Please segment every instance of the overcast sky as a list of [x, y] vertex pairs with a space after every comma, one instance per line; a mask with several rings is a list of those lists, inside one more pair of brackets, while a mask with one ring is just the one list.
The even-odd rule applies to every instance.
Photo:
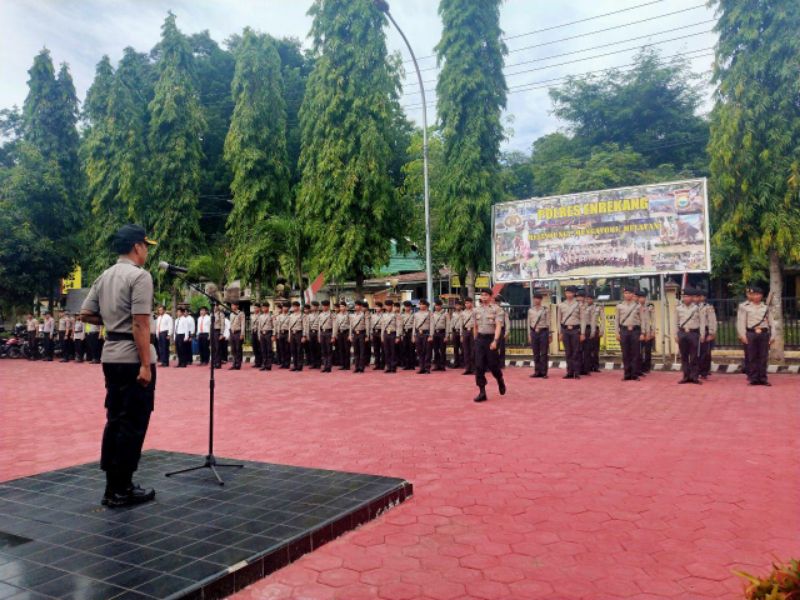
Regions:
[[[550, 113], [552, 107], [545, 87], [566, 76], [628, 65], [640, 46], [653, 44], [667, 55], [690, 52], [693, 69], [699, 73], [709, 70], [713, 59], [709, 54], [716, 38], [712, 32], [714, 12], [701, 0], [506, 0], [501, 9], [501, 22], [510, 52], [505, 61], [510, 94], [505, 118], [510, 137], [504, 148], [527, 151], [535, 138], [563, 127]], [[55, 63], [68, 62], [81, 100], [92, 81], [95, 65], [105, 53], [115, 62], [121, 58], [123, 48], [129, 45], [140, 51], [149, 51], [159, 39], [161, 25], [169, 8], [177, 15], [179, 28], [186, 34], [208, 29], [218, 43], [247, 26], [278, 36], [294, 36], [306, 43], [311, 19], [305, 14], [312, 0], [0, 0], [0, 108], [22, 105], [27, 92], [26, 83], [34, 55], [43, 47], [49, 48]], [[421, 61], [430, 106], [429, 121], [435, 120], [435, 95], [436, 61], [430, 56], [441, 32], [436, 0], [391, 0], [392, 11]], [[421, 121], [420, 95], [410, 62], [402, 101], [411, 119]], [[392, 30], [388, 32], [389, 48], [409, 57], [400, 37]]]

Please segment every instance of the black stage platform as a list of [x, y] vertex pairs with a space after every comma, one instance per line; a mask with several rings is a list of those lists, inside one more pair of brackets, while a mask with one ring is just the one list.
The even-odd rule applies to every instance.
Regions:
[[201, 456], [150, 450], [144, 454], [136, 480], [145, 486], [157, 488], [157, 501], [139, 507], [111, 510], [99, 505], [105, 479], [96, 462], [0, 483], [0, 600], [45, 597], [83, 599], [222, 598], [267, 575], [338, 536], [361, 525], [411, 496], [412, 485], [400, 479], [246, 461], [244, 469], [225, 469], [226, 486], [219, 487], [208, 469], [167, 479], [163, 473], [203, 463]]

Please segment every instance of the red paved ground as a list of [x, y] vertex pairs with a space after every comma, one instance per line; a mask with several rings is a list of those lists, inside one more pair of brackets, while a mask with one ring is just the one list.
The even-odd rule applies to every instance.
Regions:
[[[742, 584], [732, 569], [765, 571], [773, 557], [800, 557], [800, 379], [790, 375], [772, 377], [774, 388], [747, 388], [743, 376], [721, 376], [701, 387], [675, 385], [677, 374], [657, 373], [638, 384], [620, 382], [618, 373], [601, 373], [577, 382], [561, 380], [557, 370], [548, 381], [530, 380], [525, 369], [508, 369], [509, 394], [482, 405], [472, 403], [473, 381], [454, 372], [429, 376], [302, 372], [259, 373], [246, 366], [242, 372], [220, 372], [218, 388], [218, 455], [405, 477], [415, 485], [414, 498], [385, 516], [333, 542], [240, 593], [239, 598], [429, 598], [570, 598], [741, 598]], [[101, 372], [92, 365], [0, 361], [0, 480], [96, 459], [103, 417]], [[159, 370], [156, 407], [146, 447], [202, 453], [206, 442], [206, 373], [199, 368]]]

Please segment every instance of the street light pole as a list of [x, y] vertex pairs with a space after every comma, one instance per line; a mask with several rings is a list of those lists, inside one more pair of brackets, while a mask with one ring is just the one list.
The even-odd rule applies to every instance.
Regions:
[[434, 296], [432, 270], [431, 241], [430, 202], [429, 194], [428, 131], [426, 97], [423, 81], [416, 57], [410, 43], [390, 12], [388, 3], [384, 0], [374, 0], [376, 6], [385, 13], [402, 38], [411, 56], [417, 76], [421, 95], [422, 107], [423, 135], [423, 169], [424, 191], [425, 236], [426, 287], [428, 300], [433, 301]]

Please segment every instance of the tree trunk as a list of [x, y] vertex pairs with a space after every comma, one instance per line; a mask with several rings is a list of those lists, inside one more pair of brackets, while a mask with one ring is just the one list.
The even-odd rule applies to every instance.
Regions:
[[357, 299], [362, 299], [363, 286], [365, 279], [364, 273], [359, 270], [356, 272], [355, 279], [355, 290]]
[[176, 313], [178, 306], [178, 290], [176, 285], [173, 285], [172, 290], [172, 307], [171, 314], [174, 320]]
[[459, 290], [459, 294], [463, 301], [468, 295], [468, 291], [466, 285], [466, 278], [467, 274], [466, 270], [462, 270], [458, 272], [458, 276], [460, 285]]
[[474, 299], [475, 297], [475, 285], [477, 274], [476, 269], [470, 266], [467, 270], [466, 279], [466, 283], [468, 295]]
[[302, 260], [298, 251], [295, 263], [295, 274], [297, 278], [300, 297], [301, 308], [305, 306], [305, 297], [303, 283], [302, 264]]
[[770, 278], [771, 312], [775, 330], [775, 340], [770, 350], [770, 358], [775, 362], [783, 363], [785, 359], [784, 346], [785, 348], [784, 329], [784, 323], [782, 311], [783, 273], [783, 268], [779, 256], [775, 250], [771, 250], [769, 266]]

